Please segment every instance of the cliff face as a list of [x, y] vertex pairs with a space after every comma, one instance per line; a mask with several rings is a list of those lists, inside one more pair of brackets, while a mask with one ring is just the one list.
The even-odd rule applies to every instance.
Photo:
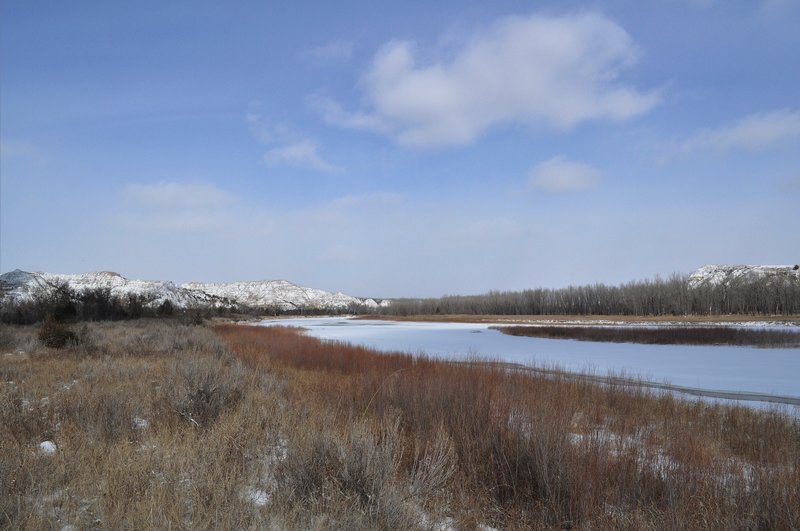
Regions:
[[726, 286], [736, 283], [748, 282], [760, 280], [767, 280], [771, 282], [800, 282], [800, 265], [706, 265], [693, 272], [689, 277], [689, 287], [694, 288], [705, 286]]

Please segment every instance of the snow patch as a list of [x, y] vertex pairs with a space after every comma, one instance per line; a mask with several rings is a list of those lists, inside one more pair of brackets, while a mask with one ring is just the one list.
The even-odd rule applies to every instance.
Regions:
[[56, 444], [52, 441], [47, 440], [39, 443], [39, 452], [44, 455], [54, 455], [57, 450]]
[[689, 288], [696, 288], [707, 286], [727, 286], [738, 283], [745, 283], [763, 279], [769, 279], [775, 282], [800, 282], [800, 267], [796, 265], [705, 265], [689, 275]]
[[267, 505], [270, 499], [270, 495], [266, 491], [259, 489], [249, 488], [244, 491], [242, 496], [244, 500], [248, 501], [252, 503], [258, 507], [263, 507]]

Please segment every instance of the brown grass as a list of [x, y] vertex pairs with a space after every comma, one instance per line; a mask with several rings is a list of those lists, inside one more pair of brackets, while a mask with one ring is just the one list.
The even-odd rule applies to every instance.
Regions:
[[[516, 372], [479, 363], [458, 365], [318, 341], [288, 329], [224, 325], [210, 328], [158, 321], [88, 324], [83, 344], [56, 351], [36, 344], [36, 329], [23, 327], [0, 328], [0, 526], [20, 529], [81, 528], [224, 528], [431, 529], [445, 523], [460, 530], [489, 525], [499, 528], [648, 529], [800, 528], [800, 424], [785, 414], [683, 401], [616, 386]], [[43, 453], [38, 445], [46, 440], [55, 443], [56, 453]]]
[[617, 342], [670, 345], [675, 344], [753, 346], [765, 348], [793, 348], [800, 347], [800, 332], [783, 330], [738, 328], [723, 326], [673, 326], [652, 328], [644, 327], [553, 326], [493, 326], [492, 328], [508, 335], [556, 339], [572, 339], [582, 341]]
[[292, 372], [304, 399], [342, 429], [370, 420], [374, 423], [399, 422], [404, 451], [399, 473], [413, 478], [416, 461], [410, 457], [434, 449], [445, 440], [454, 457], [452, 479], [437, 483], [437, 498], [457, 520], [467, 525], [471, 518], [507, 528], [551, 526], [656, 528], [743, 527], [793, 528], [800, 524], [800, 473], [800, 428], [797, 422], [776, 412], [762, 412], [652, 396], [641, 391], [521, 374], [479, 364], [454, 365], [397, 354], [387, 355], [352, 346], [319, 342], [286, 329], [225, 326], [216, 329], [250, 366], [275, 367]]

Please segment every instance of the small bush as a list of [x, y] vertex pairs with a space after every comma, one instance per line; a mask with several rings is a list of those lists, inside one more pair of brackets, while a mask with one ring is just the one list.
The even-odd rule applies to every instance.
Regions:
[[240, 365], [229, 363], [214, 356], [202, 355], [191, 359], [185, 357], [172, 365], [170, 382], [173, 384], [171, 401], [173, 410], [196, 427], [208, 428], [222, 412], [232, 408], [240, 401], [242, 394], [243, 371]]
[[68, 346], [75, 346], [79, 344], [79, 337], [65, 325], [53, 319], [49, 319], [44, 322], [40, 328], [38, 335], [40, 342], [45, 346], [49, 348], [62, 349]]
[[17, 346], [17, 340], [16, 335], [8, 325], [0, 325], [0, 351], [4, 352], [12, 349]]

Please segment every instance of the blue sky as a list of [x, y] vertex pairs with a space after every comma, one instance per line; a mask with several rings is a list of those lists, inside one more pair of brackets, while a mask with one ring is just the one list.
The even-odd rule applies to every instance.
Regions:
[[114, 270], [130, 278], [200, 281], [277, 279], [364, 296], [431, 296], [600, 282], [615, 283], [693, 270], [707, 263], [790, 264], [800, 258], [800, 0], [682, 0], [569, 2], [297, 2], [277, 7], [273, 2], [51, 2], [5, 0], [1, 8], [0, 119], [0, 268], [64, 272]]

